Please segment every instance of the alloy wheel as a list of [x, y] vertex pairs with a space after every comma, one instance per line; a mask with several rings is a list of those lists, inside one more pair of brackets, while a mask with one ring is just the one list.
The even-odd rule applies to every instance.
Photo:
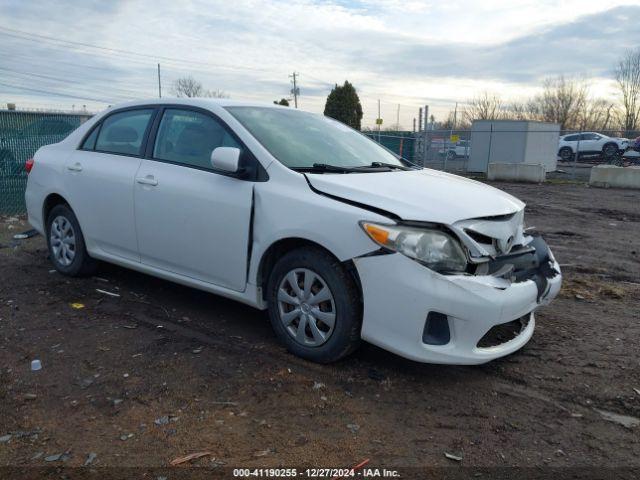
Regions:
[[61, 265], [67, 267], [73, 262], [76, 252], [76, 239], [74, 230], [70, 221], [65, 216], [56, 216], [52, 223], [50, 230], [50, 242], [53, 259]]
[[288, 334], [300, 344], [309, 347], [317, 347], [328, 341], [334, 329], [336, 318], [336, 309], [333, 295], [324, 279], [315, 272], [304, 268], [298, 268], [287, 273], [280, 283], [277, 294], [279, 317]]

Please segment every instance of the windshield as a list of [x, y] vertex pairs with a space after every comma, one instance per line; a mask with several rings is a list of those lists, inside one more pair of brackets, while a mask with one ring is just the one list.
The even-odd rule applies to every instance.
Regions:
[[369, 166], [375, 163], [403, 166], [404, 164], [393, 154], [359, 132], [331, 118], [302, 111], [283, 108], [255, 107], [226, 107], [228, 111], [277, 159], [286, 166], [293, 169], [300, 168], [312, 168], [318, 164], [348, 168]]

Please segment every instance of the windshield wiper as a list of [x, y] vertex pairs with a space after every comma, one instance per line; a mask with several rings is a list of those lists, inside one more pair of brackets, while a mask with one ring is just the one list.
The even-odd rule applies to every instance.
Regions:
[[411, 170], [411, 168], [400, 165], [383, 163], [384, 162], [373, 162], [369, 165], [349, 166], [342, 166], [320, 163], [315, 163], [310, 167], [294, 167], [293, 170], [298, 171], [316, 173], [332, 172], [335, 173], [350, 173], [357, 172], [361, 173], [366, 172], [376, 172], [387, 171], [388, 169]]
[[381, 162], [372, 162], [369, 167], [378, 168], [384, 167], [392, 169], [405, 170], [414, 170], [411, 168], [403, 165], [393, 164]]
[[352, 167], [345, 167], [334, 165], [319, 163], [315, 163], [311, 166], [295, 167], [291, 168], [296, 171], [324, 173], [324, 172], [347, 173], [355, 172], [359, 169]]

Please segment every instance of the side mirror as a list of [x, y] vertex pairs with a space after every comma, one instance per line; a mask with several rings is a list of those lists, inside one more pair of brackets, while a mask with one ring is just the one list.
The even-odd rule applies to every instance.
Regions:
[[229, 173], [239, 173], [240, 149], [233, 147], [216, 147], [211, 154], [211, 165], [216, 170]]

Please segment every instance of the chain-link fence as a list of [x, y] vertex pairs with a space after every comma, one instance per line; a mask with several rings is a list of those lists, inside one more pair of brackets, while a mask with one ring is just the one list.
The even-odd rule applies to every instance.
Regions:
[[[640, 136], [640, 132], [602, 131], [598, 132], [560, 131], [558, 126], [536, 122], [500, 121], [476, 121], [471, 130], [443, 130], [429, 129], [419, 132], [393, 131], [378, 132], [370, 131], [364, 133], [390, 150], [415, 164], [460, 174], [485, 174], [489, 163], [529, 163], [546, 165], [547, 178], [588, 181], [591, 167], [600, 164], [612, 164], [621, 166], [640, 165], [640, 153], [633, 150], [634, 139]], [[0, 214], [14, 214], [25, 212], [24, 195], [26, 184], [25, 162], [43, 145], [59, 142], [92, 115], [0, 110]]]
[[588, 182], [592, 166], [610, 164], [622, 167], [640, 165], [640, 153], [634, 149], [635, 139], [640, 136], [640, 131], [629, 132], [611, 131], [586, 132], [582, 131], [561, 131], [558, 126], [535, 122], [503, 121], [476, 122], [471, 130], [428, 130], [420, 132], [366, 132], [369, 136], [393, 152], [416, 164], [430, 168], [461, 174], [486, 174], [489, 163], [521, 163], [545, 165], [548, 178], [582, 181]]
[[25, 212], [24, 197], [27, 177], [24, 168], [26, 160], [32, 157], [41, 146], [59, 142], [92, 115], [86, 114], [72, 114], [0, 110], [0, 214], [16, 214]]

